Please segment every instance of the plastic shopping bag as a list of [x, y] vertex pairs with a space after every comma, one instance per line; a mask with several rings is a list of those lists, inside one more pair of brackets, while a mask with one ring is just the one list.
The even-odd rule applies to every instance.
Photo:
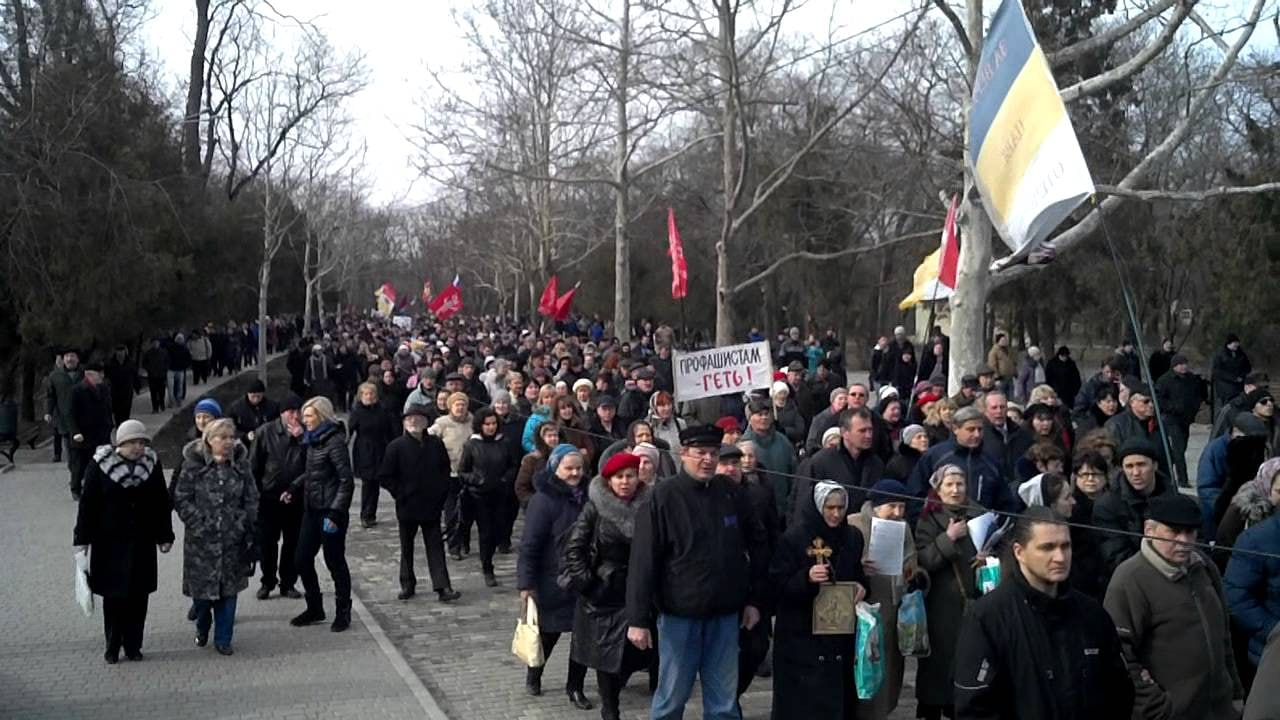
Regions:
[[898, 611], [897, 624], [898, 649], [903, 657], [929, 657], [930, 651], [924, 596], [919, 590], [908, 593], [903, 597]]
[[985, 564], [977, 569], [975, 575], [975, 582], [977, 587], [982, 595], [986, 595], [995, 589], [1000, 584], [1001, 568], [1001, 564], [999, 559], [992, 557], [988, 557]]
[[864, 700], [872, 699], [878, 692], [882, 686], [884, 674], [884, 642], [879, 608], [879, 604], [869, 604], [859, 601], [856, 611], [857, 620], [856, 653], [854, 670], [856, 687], [858, 698]]
[[75, 565], [74, 582], [76, 602], [86, 616], [91, 616], [94, 608], [94, 598], [89, 586], [89, 557], [87, 552], [76, 552], [74, 556]]
[[512, 643], [511, 651], [524, 662], [526, 666], [533, 668], [541, 667], [545, 661], [540, 639], [540, 634], [536, 604], [530, 597], [525, 604], [525, 609], [518, 621]]

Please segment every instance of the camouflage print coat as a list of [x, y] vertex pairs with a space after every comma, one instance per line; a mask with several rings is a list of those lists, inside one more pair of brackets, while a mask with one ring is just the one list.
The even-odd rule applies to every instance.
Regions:
[[253, 563], [260, 559], [255, 525], [258, 512], [259, 495], [248, 461], [248, 450], [237, 442], [231, 462], [215, 463], [200, 440], [194, 440], [184, 447], [181, 474], [173, 490], [174, 509], [185, 526], [183, 568], [183, 593], [194, 599], [215, 599], [232, 596], [247, 587]]

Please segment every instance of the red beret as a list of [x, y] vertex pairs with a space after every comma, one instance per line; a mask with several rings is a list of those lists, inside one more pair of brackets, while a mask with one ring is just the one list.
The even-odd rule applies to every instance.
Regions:
[[624, 470], [630, 468], [638, 470], [641, 463], [641, 459], [639, 455], [634, 454], [627, 452], [618, 452], [611, 457], [601, 470], [601, 476], [607, 480]]
[[735, 417], [729, 416], [725, 416], [716, 421], [715, 426], [726, 432], [741, 432], [741, 426], [739, 422]]

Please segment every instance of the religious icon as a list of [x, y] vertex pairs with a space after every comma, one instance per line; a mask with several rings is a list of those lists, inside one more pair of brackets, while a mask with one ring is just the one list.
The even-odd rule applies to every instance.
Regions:
[[[819, 585], [818, 594], [814, 600], [812, 632], [816, 635], [854, 634], [856, 630], [856, 604], [855, 600], [857, 583], [851, 582], [837, 582], [832, 576], [829, 582]], [[826, 546], [822, 538], [815, 538], [806, 553], [815, 560], [815, 564], [827, 565], [833, 552], [832, 548]]]

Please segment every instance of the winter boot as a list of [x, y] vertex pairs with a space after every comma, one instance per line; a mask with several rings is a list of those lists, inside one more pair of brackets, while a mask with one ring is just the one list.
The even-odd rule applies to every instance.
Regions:
[[336, 599], [335, 618], [330, 627], [332, 632], [340, 632], [345, 631], [350, 627], [351, 621], [351, 613], [352, 601], [349, 599]]
[[324, 621], [326, 617], [323, 607], [322, 596], [318, 594], [314, 595], [307, 594], [306, 597], [306, 609], [300, 614], [291, 619], [290, 624], [296, 627], [300, 627]]

